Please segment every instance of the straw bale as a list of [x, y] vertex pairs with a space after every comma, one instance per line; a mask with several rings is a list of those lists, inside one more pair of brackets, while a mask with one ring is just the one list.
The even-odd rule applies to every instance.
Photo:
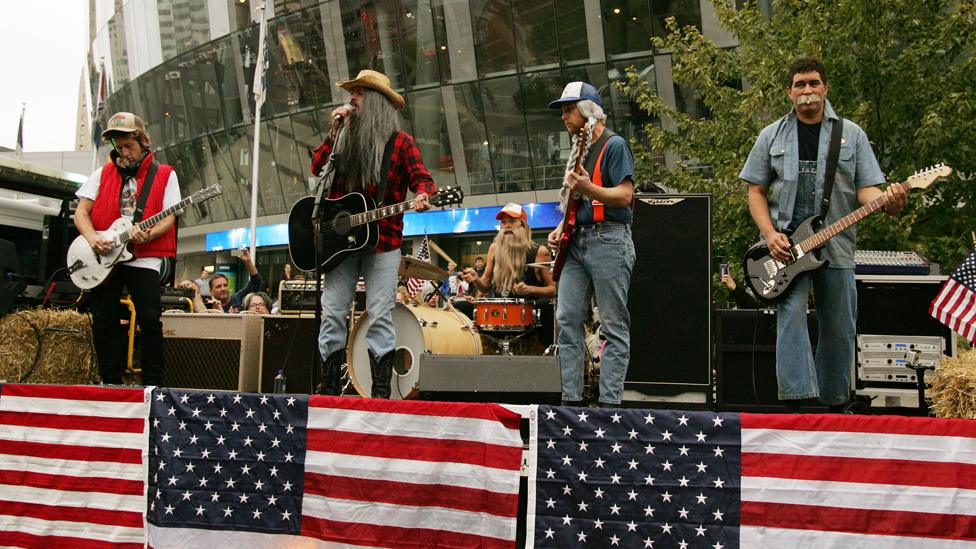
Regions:
[[89, 384], [97, 382], [90, 317], [73, 310], [43, 309], [33, 309], [8, 314], [0, 318], [0, 381], [15, 382], [73, 384]]
[[929, 375], [926, 380], [929, 390], [930, 410], [936, 417], [947, 418], [955, 418], [976, 419], [976, 350], [971, 349], [963, 352], [954, 358], [944, 358], [936, 371], [935, 375]]

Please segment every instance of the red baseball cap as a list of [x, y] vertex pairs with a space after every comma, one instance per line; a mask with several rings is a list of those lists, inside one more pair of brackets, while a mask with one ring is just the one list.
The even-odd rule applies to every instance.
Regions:
[[515, 219], [520, 219], [527, 222], [527, 212], [523, 207], [515, 203], [508, 203], [500, 210], [496, 216], [496, 219], [499, 220], [503, 217], [509, 217]]

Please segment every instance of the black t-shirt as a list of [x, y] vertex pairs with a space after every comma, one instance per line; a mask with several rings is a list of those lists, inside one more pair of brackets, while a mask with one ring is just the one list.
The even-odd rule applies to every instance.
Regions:
[[797, 119], [798, 142], [799, 160], [804, 161], [818, 161], [818, 154], [820, 135], [821, 122], [814, 124], [807, 124]]

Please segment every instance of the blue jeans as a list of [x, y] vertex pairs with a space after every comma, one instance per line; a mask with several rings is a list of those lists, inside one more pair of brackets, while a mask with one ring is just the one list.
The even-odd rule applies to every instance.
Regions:
[[[850, 376], [854, 357], [857, 305], [854, 269], [828, 268], [799, 279], [778, 306], [776, 364], [779, 399], [786, 400], [818, 397], [825, 404], [843, 404], [850, 398]], [[807, 306], [811, 284], [814, 290], [819, 334], [815, 360], [812, 352], [807, 325]]]
[[394, 350], [395, 336], [392, 312], [395, 305], [395, 296], [400, 260], [400, 250], [386, 252], [349, 256], [336, 268], [325, 275], [321, 300], [323, 310], [319, 338], [319, 349], [323, 360], [327, 359], [331, 354], [345, 347], [347, 340], [347, 330], [346, 317], [350, 310], [354, 296], [358, 276], [364, 276], [366, 286], [368, 323], [366, 335], [367, 344], [375, 357], [379, 358]]
[[591, 317], [591, 297], [595, 293], [601, 321], [601, 330], [607, 341], [601, 360], [599, 401], [608, 404], [620, 404], [630, 357], [630, 317], [627, 305], [631, 276], [636, 257], [630, 225], [616, 223], [605, 223], [578, 227], [572, 238], [559, 282], [556, 319], [559, 328], [558, 345], [563, 400], [572, 401], [582, 400], [584, 377], [584, 322]]

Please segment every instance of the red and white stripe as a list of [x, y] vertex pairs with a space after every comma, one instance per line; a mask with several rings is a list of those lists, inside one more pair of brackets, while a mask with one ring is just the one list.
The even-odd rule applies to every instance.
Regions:
[[930, 315], [972, 342], [976, 342], [976, 294], [950, 277], [939, 294], [930, 305]]
[[976, 421], [886, 416], [845, 416], [742, 414], [741, 547], [879, 547], [930, 548], [976, 546]]
[[349, 542], [364, 546], [401, 547], [436, 547], [443, 546], [514, 547], [522, 443], [519, 431], [520, 416], [494, 404], [439, 403], [435, 406], [425, 402], [311, 397], [309, 403], [308, 436], [302, 519], [302, 535], [338, 542]]
[[0, 391], [0, 544], [24, 547], [144, 547], [144, 524], [146, 479], [147, 475], [149, 389], [112, 389], [96, 387], [5, 384]]

